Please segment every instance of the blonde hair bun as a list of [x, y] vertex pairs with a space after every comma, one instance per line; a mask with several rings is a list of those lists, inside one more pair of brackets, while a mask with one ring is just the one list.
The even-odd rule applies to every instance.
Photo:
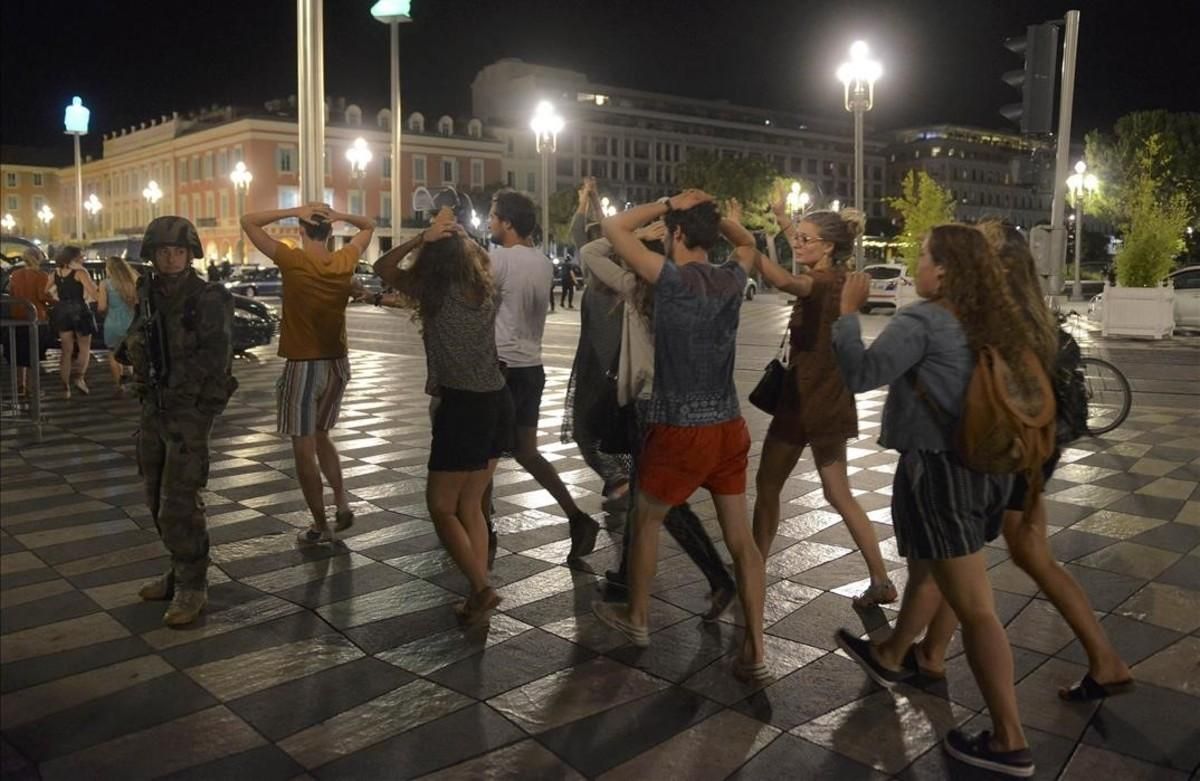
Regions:
[[865, 234], [866, 222], [866, 215], [862, 212], [853, 208], [848, 208], [840, 210], [839, 215], [852, 235], [854, 240]]

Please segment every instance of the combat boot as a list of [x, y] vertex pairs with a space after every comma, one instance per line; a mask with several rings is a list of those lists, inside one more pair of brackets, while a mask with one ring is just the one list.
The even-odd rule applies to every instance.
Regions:
[[173, 577], [169, 574], [153, 580], [145, 582], [140, 588], [138, 593], [141, 599], [147, 601], [163, 601], [172, 599], [174, 595], [174, 588]]
[[177, 589], [175, 593], [170, 606], [164, 615], [163, 620], [167, 626], [181, 626], [189, 624], [196, 620], [207, 604], [207, 590], [191, 590]]

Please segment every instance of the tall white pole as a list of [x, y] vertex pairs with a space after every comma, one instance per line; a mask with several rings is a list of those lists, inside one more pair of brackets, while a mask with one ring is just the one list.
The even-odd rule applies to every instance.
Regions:
[[1064, 225], [1068, 168], [1070, 152], [1070, 139], [1080, 11], [1067, 11], [1066, 16], [1061, 79], [1060, 102], [1055, 171], [1054, 175], [1055, 187], [1052, 202], [1050, 256], [1050, 295], [1059, 295], [1062, 287], [1062, 275], [1066, 259], [1066, 229]]
[[[854, 114], [854, 149], [855, 189], [854, 196], [855, 208], [860, 214], [864, 214], [864, 143], [863, 106], [861, 99], [856, 103]], [[855, 243], [854, 253], [856, 270], [862, 270], [864, 256], [863, 237], [859, 235]]]
[[297, 45], [299, 160], [301, 202], [324, 202], [324, 134], [325, 104], [323, 70], [323, 0], [297, 0]]
[[401, 96], [399, 46], [399, 22], [393, 21], [389, 23], [391, 60], [390, 65], [391, 82], [392, 138], [391, 193], [391, 212], [389, 216], [393, 246], [398, 245], [402, 219], [402, 156], [401, 152], [402, 134]]
[[542, 242], [543, 253], [549, 254], [550, 238], [549, 207], [550, 171], [550, 144], [542, 144], [541, 154], [542, 158]]
[[238, 238], [236, 246], [236, 258], [238, 265], [244, 265], [245, 261], [245, 255], [244, 232], [241, 226], [241, 220], [245, 213], [245, 188], [241, 186], [237, 186], [236, 191], [238, 215]]
[[1073, 283], [1071, 299], [1075, 301], [1083, 301], [1081, 277], [1081, 252], [1083, 241], [1083, 213], [1082, 209], [1083, 193], [1082, 188], [1076, 192], [1075, 215], [1075, 243]]
[[81, 156], [80, 133], [74, 133], [74, 148], [76, 175], [77, 204], [76, 217], [76, 234], [77, 242], [82, 246], [84, 239], [83, 208], [83, 197]]

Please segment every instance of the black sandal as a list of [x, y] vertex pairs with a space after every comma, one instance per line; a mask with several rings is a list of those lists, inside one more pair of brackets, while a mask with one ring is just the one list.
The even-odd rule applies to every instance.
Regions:
[[1090, 702], [1131, 692], [1135, 687], [1135, 682], [1131, 678], [1126, 680], [1102, 685], [1089, 674], [1085, 675], [1075, 686], [1060, 688], [1059, 693], [1060, 699], [1069, 702]]

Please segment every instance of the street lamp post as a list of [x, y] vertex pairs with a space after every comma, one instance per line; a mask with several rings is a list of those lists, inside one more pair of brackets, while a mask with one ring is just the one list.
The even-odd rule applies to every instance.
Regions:
[[88, 212], [90, 219], [94, 221], [97, 220], [99, 212], [103, 209], [103, 205], [95, 193], [91, 193], [88, 198], [84, 203], [84, 209]]
[[557, 138], [563, 127], [564, 121], [555, 111], [553, 105], [548, 101], [539, 101], [530, 125], [535, 135], [536, 152], [541, 156], [542, 166], [541, 197], [542, 205], [542, 235], [543, 251], [549, 252], [549, 216], [550, 158], [556, 152]]
[[1074, 221], [1075, 225], [1075, 247], [1074, 270], [1071, 299], [1075, 301], [1083, 301], [1081, 277], [1081, 255], [1083, 240], [1083, 204], [1086, 197], [1099, 189], [1099, 181], [1095, 175], [1086, 173], [1087, 167], [1085, 162], [1081, 160], [1075, 164], [1075, 173], [1068, 177], [1066, 183], [1074, 201], [1075, 209]]
[[[805, 212], [811, 199], [808, 193], [803, 191], [798, 181], [793, 181], [787, 194], [786, 203], [790, 218], [794, 224], [797, 217]], [[798, 262], [793, 252], [793, 267], [792, 272], [796, 275], [798, 268]]]
[[143, 190], [142, 195], [149, 205], [151, 220], [157, 216], [157, 203], [161, 200], [163, 193], [156, 181], [151, 180]]
[[0, 226], [5, 231], [9, 233], [13, 232], [16, 225], [16, 221], [10, 213], [5, 213], [1, 219], [0, 217]]
[[82, 105], [81, 97], [75, 96], [65, 110], [64, 119], [65, 132], [74, 136], [74, 151], [76, 175], [76, 237], [79, 243], [83, 243], [83, 202], [82, 169], [80, 137], [88, 133], [88, 125], [91, 111]]
[[[869, 46], [861, 39], [850, 46], [850, 60], [838, 67], [837, 76], [844, 86], [844, 107], [854, 113], [854, 137], [855, 207], [861, 214], [864, 209], [864, 141], [863, 114], [872, 109], [874, 84], [882, 74], [882, 67], [879, 62], [869, 59]], [[856, 240], [855, 249], [856, 268], [861, 268], [863, 259], [863, 245], [861, 236]]]
[[611, 203], [609, 198], [606, 196], [601, 198], [601, 213], [602, 217], [609, 217], [614, 215], [618, 212], [616, 206]]
[[230, 178], [235, 188], [238, 217], [238, 239], [236, 245], [236, 258], [239, 265], [243, 265], [245, 261], [245, 252], [244, 235], [241, 225], [241, 219], [245, 213], [245, 200], [249, 186], [254, 178], [243, 161], [238, 161], [230, 174]]
[[[363, 188], [367, 167], [374, 156], [364, 138], [358, 136], [346, 152], [346, 157], [350, 164], [352, 177], [354, 181], [355, 189], [361, 193], [361, 204], [365, 207], [365, 192]], [[349, 193], [347, 199], [347, 211], [354, 212], [350, 207]]]
[[401, 142], [402, 130], [399, 43], [399, 24], [411, 21], [409, 16], [411, 4], [409, 0], [380, 0], [371, 7], [371, 14], [379, 21], [388, 25], [390, 34], [391, 127], [391, 213], [389, 217], [393, 245], [397, 245], [402, 216], [401, 173]]
[[47, 241], [49, 243], [50, 235], [49, 226], [55, 216], [53, 211], [48, 204], [43, 204], [36, 215], [43, 225]]

